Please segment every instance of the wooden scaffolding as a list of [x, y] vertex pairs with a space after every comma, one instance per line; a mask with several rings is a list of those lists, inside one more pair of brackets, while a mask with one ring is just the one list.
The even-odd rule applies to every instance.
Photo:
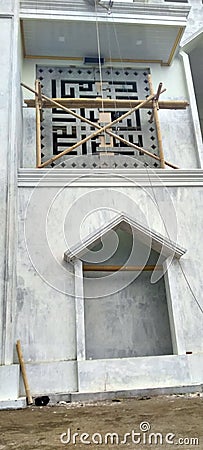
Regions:
[[[35, 94], [35, 99], [24, 100], [25, 104], [30, 108], [35, 108], [36, 112], [36, 168], [43, 168], [54, 162], [96, 136], [100, 136], [100, 146], [112, 155], [113, 151], [113, 138], [134, 149], [160, 162], [160, 166], [163, 170], [167, 166], [174, 169], [178, 169], [177, 166], [165, 160], [158, 109], [186, 109], [189, 105], [188, 101], [160, 100], [160, 96], [165, 90], [160, 82], [156, 92], [154, 92], [151, 75], [149, 73], [148, 79], [150, 94], [145, 100], [133, 100], [105, 99], [98, 97], [93, 99], [85, 98], [50, 98], [42, 93], [41, 85], [39, 80], [35, 80], [35, 90], [23, 83], [20, 85]], [[95, 128], [95, 131], [78, 142], [62, 151], [60, 154], [56, 155], [42, 163], [41, 158], [41, 132], [42, 110], [46, 108], [59, 108]], [[112, 127], [136, 111], [142, 108], [152, 109], [149, 121], [151, 123], [154, 121], [156, 129], [158, 145], [158, 156], [144, 148], [137, 145], [125, 139], [112, 131]], [[99, 121], [95, 123], [75, 112], [72, 108], [96, 108], [103, 111], [99, 115]], [[110, 108], [115, 108], [115, 104], [119, 108], [129, 108], [128, 111], [111, 122]], [[106, 143], [106, 135], [110, 136], [110, 142]], [[108, 108], [108, 112], [104, 111]]]

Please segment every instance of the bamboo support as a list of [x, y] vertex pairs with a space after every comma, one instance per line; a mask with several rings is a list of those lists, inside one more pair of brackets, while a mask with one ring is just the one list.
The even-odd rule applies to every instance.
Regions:
[[112, 265], [107, 265], [91, 264], [83, 265], [83, 270], [86, 271], [97, 271], [106, 272], [125, 271], [148, 271], [159, 270], [159, 271], [163, 270], [162, 266], [151, 265], [145, 266], [132, 266]]
[[[158, 113], [158, 106], [157, 108], [158, 101], [157, 97], [159, 97], [161, 90], [162, 86], [161, 82], [160, 84], [154, 99], [153, 102], [153, 114], [156, 128], [158, 144], [159, 153], [160, 161], [160, 166], [163, 170], [165, 168], [165, 164], [163, 147], [161, 131], [160, 123]], [[152, 79], [150, 74], [148, 74], [148, 79], [150, 91], [150, 95], [154, 95], [154, 92], [152, 83]]]
[[39, 80], [36, 80], [35, 83], [35, 88], [36, 92], [35, 97], [36, 119], [36, 165], [38, 168], [41, 164], [41, 119], [41, 108], [40, 104], [41, 98], [41, 86]]
[[21, 369], [22, 375], [23, 380], [26, 394], [27, 402], [28, 405], [33, 404], [32, 396], [31, 395], [29, 386], [27, 376], [26, 369], [23, 357], [21, 345], [20, 340], [18, 340], [16, 344], [16, 348], [20, 365]]
[[162, 83], [159, 83], [158, 89], [156, 94], [154, 100], [152, 101], [153, 105], [151, 116], [149, 122], [150, 123], [152, 123], [154, 118], [154, 107], [156, 104], [157, 110], [158, 112], [159, 108], [159, 97], [162, 92], [163, 92], [162, 87]]
[[[148, 103], [153, 97], [152, 95], [151, 95], [139, 105], [131, 109], [127, 112], [113, 121], [102, 127], [101, 128], [98, 124], [94, 124], [94, 127], [98, 128], [98, 130], [92, 133], [72, 146], [66, 149], [59, 154], [51, 158], [44, 163], [38, 167], [42, 168], [57, 160], [63, 156], [69, 153], [84, 143], [104, 132], [131, 114], [140, 108], [140, 105]], [[57, 107], [60, 107], [60, 103], [59, 105], [58, 103], [53, 101], [53, 104], [57, 105]], [[108, 133], [112, 135], [111, 131]], [[115, 136], [119, 139], [119, 138], [116, 134]], [[92, 126], [94, 122], [91, 122]], [[71, 113], [74, 113], [71, 111], [70, 109]], [[41, 96], [44, 97], [44, 95]], [[64, 106], [63, 109], [65, 109]]]
[[[54, 100], [49, 98], [43, 94], [42, 95], [42, 99], [51, 102], [49, 103], [55, 106], [55, 107], [60, 108], [65, 111], [77, 118], [78, 118], [82, 121], [83, 121], [100, 130], [98, 134], [102, 131], [102, 129], [98, 124], [87, 119], [62, 105]], [[141, 147], [137, 146], [112, 132], [108, 130], [106, 130], [107, 133], [116, 139], [129, 146], [136, 149], [158, 161], [161, 159], [157, 156]], [[41, 168], [45, 167], [51, 163], [55, 160], [60, 158], [64, 154], [63, 152], [61, 153], [55, 157], [51, 158], [42, 164], [37, 167]], [[23, 83], [21, 83], [21, 85], [30, 91], [36, 94], [38, 93], [33, 89]], [[142, 102], [137, 105], [138, 109], [143, 107], [143, 104], [149, 102], [150, 104], [150, 98], [149, 96], [147, 100]], [[165, 161], [165, 164], [172, 168], [177, 169], [178, 169], [178, 166], [172, 164], [172, 163]], [[73, 147], [70, 148], [65, 150], [67, 154], [74, 149], [73, 148]], [[122, 117], [121, 117], [116, 120], [118, 121], [122, 119]], [[91, 139], [92, 135], [91, 136], [87, 138]], [[81, 140], [80, 142], [79, 146], [80, 144], [81, 146]], [[44, 104], [43, 102], [43, 106], [44, 108]]]
[[156, 95], [154, 100], [156, 101], [157, 106], [157, 110], [159, 110], [159, 103], [158, 103], [160, 95], [163, 91], [162, 88], [162, 83], [159, 83], [159, 84]]
[[[53, 98], [52, 100], [57, 102], [61, 105], [66, 107], [70, 109], [89, 108], [102, 109], [102, 98], [96, 98], [92, 99], [88, 98]], [[116, 99], [103, 99], [104, 109], [114, 109], [130, 108], [134, 107], [140, 104], [142, 100], [117, 99]], [[185, 110], [189, 105], [188, 101], [178, 100], [159, 100], [158, 104], [160, 109], [169, 109], [171, 110], [176, 109]], [[35, 107], [35, 100], [31, 99], [25, 99], [24, 102], [27, 106], [27, 107], [31, 108]], [[43, 108], [53, 108], [51, 101], [47, 100], [43, 100]], [[141, 106], [141, 109], [150, 109], [153, 107], [152, 100], [148, 105]], [[164, 89], [162, 93], [166, 90]]]
[[[108, 134], [121, 142], [126, 145], [133, 148], [134, 149], [145, 154], [150, 157], [160, 162], [160, 158], [142, 147], [140, 147], [137, 145], [125, 139], [109, 130], [105, 130]], [[41, 168], [45, 167], [51, 163], [56, 159], [59, 159], [62, 155], [63, 157], [63, 152], [59, 154], [61, 155], [57, 155], [57, 158], [53, 157], [54, 158], [51, 158], [39, 166], [39, 168]], [[169, 167], [173, 168], [174, 169], [178, 169], [179, 167], [167, 161], [165, 161], [165, 164]], [[100, 127], [95, 123], [92, 122], [92, 126], [93, 126], [101, 130], [101, 127]], [[72, 151], [72, 148], [68, 148], [70, 149], [67, 149], [66, 154], [67, 154]], [[80, 140], [80, 144], [81, 146], [81, 142]]]

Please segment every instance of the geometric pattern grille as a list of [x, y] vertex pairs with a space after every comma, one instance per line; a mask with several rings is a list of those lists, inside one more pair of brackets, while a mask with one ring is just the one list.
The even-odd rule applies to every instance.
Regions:
[[[148, 69], [114, 68], [102, 68], [102, 95], [101, 92], [100, 73], [98, 68], [92, 67], [75, 67], [71, 66], [59, 67], [37, 66], [37, 77], [40, 81], [42, 86], [42, 92], [46, 95], [53, 98], [90, 98], [101, 97], [106, 98], [135, 100], [140, 99], [145, 99], [149, 94], [149, 89], [147, 77], [149, 72]], [[95, 128], [88, 124], [57, 108], [43, 110], [43, 119], [41, 125], [42, 162], [55, 155], [60, 154], [64, 149], [73, 145], [93, 132]], [[148, 149], [157, 156], [157, 142], [154, 124], [149, 124], [149, 115], [152, 112], [142, 108], [118, 123], [112, 129], [112, 131], [127, 140], [139, 146]], [[53, 166], [63, 163], [62, 167], [69, 167], [71, 160], [74, 168], [87, 167], [87, 155], [89, 160], [88, 167], [96, 168], [101, 166], [97, 163], [98, 157], [98, 148], [100, 144], [100, 138], [98, 136], [88, 141], [52, 165]], [[136, 162], [140, 162], [141, 166], [158, 167], [159, 163], [116, 140], [113, 143], [118, 160], [119, 154], [122, 154], [123, 168], [128, 167], [129, 155], [131, 159], [135, 157], [135, 167], [140, 166]], [[93, 122], [98, 122], [100, 109], [81, 108], [73, 110]], [[112, 121], [126, 112], [127, 108], [118, 109], [116, 102], [114, 108], [104, 110], [110, 112]]]

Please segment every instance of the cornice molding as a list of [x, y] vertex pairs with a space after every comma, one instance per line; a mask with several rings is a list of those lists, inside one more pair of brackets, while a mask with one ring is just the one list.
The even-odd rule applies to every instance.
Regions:
[[[147, 4], [147, 8], [145, 3], [123, 2], [114, 3], [114, 5], [112, 10], [114, 18], [118, 16], [127, 15], [134, 17], [138, 16], [147, 18], [151, 16], [161, 16], [162, 20], [172, 19], [177, 20], [186, 20], [190, 10], [190, 6], [188, 5], [175, 4], [155, 3]], [[88, 4], [81, 0], [75, 1], [59, 0], [61, 1], [47, 0], [21, 0], [20, 5], [20, 9], [21, 17], [24, 17], [26, 14], [31, 15], [58, 15], [62, 14], [69, 15], [78, 15], [82, 16], [86, 14], [95, 16], [95, 10]], [[96, 16], [106, 18], [106, 13], [103, 8], [99, 8]]]
[[27, 169], [25, 168], [18, 171], [18, 188], [26, 187], [31, 188], [36, 187], [40, 188], [49, 187], [66, 187], [70, 188], [81, 187], [133, 187], [138, 188], [143, 186], [164, 187], [162, 186], [173, 187], [194, 187], [203, 186], [203, 169], [186, 170], [188, 169], [171, 170], [157, 169], [158, 170], [148, 169], [112, 169], [72, 169]]
[[14, 13], [0, 13], [0, 19], [12, 19], [14, 17]]

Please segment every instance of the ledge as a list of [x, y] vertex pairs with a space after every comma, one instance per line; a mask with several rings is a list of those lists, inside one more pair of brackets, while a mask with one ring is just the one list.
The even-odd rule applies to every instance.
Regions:
[[[85, 393], [75, 392], [70, 394], [70, 402], [85, 402], [104, 401], [108, 400], [113, 401], [127, 398], [146, 397], [151, 396], [174, 395], [181, 395], [195, 393], [201, 393], [203, 390], [203, 385], [199, 384], [195, 384], [184, 386], [165, 387], [136, 389], [129, 390], [101, 392], [95, 392]], [[57, 402], [66, 398], [66, 394], [61, 394], [60, 397], [56, 397]]]
[[0, 19], [10, 19], [14, 18], [14, 14], [12, 13], [2, 13], [4, 12], [0, 13]]
[[96, 170], [90, 169], [50, 169], [27, 169], [19, 169], [18, 176], [18, 188], [27, 187], [31, 188], [34, 187], [42, 188], [47, 187], [65, 187], [69, 188], [82, 187], [134, 187], [138, 188], [143, 186], [164, 187], [162, 186], [173, 187], [194, 187], [203, 186], [203, 170], [201, 169], [187, 170], [189, 169], [169, 170], [159, 169], [155, 170], [151, 169], [125, 169], [100, 169]]

